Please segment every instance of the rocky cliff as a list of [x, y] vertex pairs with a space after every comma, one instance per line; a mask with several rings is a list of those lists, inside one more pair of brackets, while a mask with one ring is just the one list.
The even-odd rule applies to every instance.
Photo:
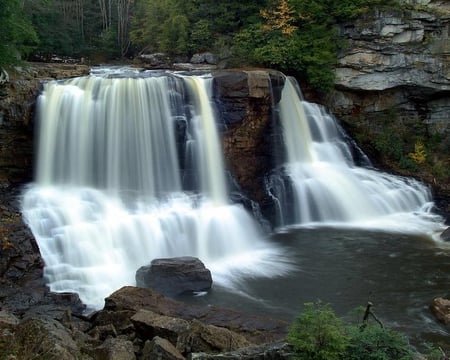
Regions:
[[[441, 194], [449, 195], [450, 140], [450, 5], [446, 1], [412, 0], [404, 1], [401, 9], [393, 10], [372, 10], [354, 21], [340, 26], [340, 33], [347, 45], [341, 51], [336, 69], [336, 79], [335, 90], [326, 101], [327, 105], [338, 118], [345, 123], [352, 135], [382, 164], [395, 171], [410, 175], [418, 176], [430, 184]], [[423, 143], [427, 158], [423, 163], [413, 163], [409, 154], [414, 153], [416, 144]]]
[[11, 185], [19, 184], [31, 179], [32, 173], [33, 145], [33, 120], [37, 94], [43, 81], [80, 76], [88, 73], [88, 67], [84, 65], [56, 64], [35, 64], [31, 66], [17, 67], [8, 71], [8, 78], [3, 79], [3, 83], [0, 83], [0, 187], [7, 187]]

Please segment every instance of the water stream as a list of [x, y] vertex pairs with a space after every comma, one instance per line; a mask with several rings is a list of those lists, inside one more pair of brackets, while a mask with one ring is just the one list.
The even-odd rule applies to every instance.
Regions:
[[273, 175], [269, 184], [269, 189], [278, 206], [278, 224], [280, 228], [292, 226], [310, 227], [339, 226], [386, 230], [428, 235], [437, 239], [443, 228], [439, 217], [432, 213], [433, 201], [429, 189], [418, 181], [381, 172], [371, 167], [370, 161], [362, 153], [363, 163], [361, 167], [355, 163], [353, 149], [335, 119], [320, 106], [302, 100], [292, 79], [288, 79], [283, 90], [282, 97], [278, 106], [286, 156], [279, 172]]

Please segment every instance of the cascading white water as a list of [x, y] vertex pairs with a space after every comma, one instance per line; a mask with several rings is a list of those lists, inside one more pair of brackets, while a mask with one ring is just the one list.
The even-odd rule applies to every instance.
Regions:
[[279, 114], [283, 135], [286, 157], [286, 162], [283, 167], [284, 175], [272, 177], [271, 192], [279, 205], [279, 222], [281, 227], [290, 226], [339, 225], [378, 228], [385, 230], [401, 229], [405, 231], [433, 233], [441, 227], [439, 217], [430, 213], [432, 205], [431, 196], [427, 188], [417, 181], [383, 173], [369, 168], [359, 167], [355, 165], [350, 147], [346, 142], [334, 118], [328, 114], [318, 105], [302, 101], [292, 79], [288, 78], [282, 92], [282, 97], [279, 105]]
[[[210, 99], [208, 79], [201, 77], [183, 77], [166, 74], [140, 77], [124, 75], [114, 78], [99, 74], [60, 82], [54, 81], [46, 84], [38, 102], [39, 139], [36, 182], [27, 189], [23, 197], [23, 214], [36, 239], [45, 263], [44, 275], [51, 290], [57, 292], [76, 292], [87, 306], [94, 309], [102, 306], [105, 297], [122, 286], [135, 284], [135, 271], [156, 257], [195, 256], [200, 258], [212, 272], [214, 283], [228, 285], [244, 274], [271, 276], [282, 274], [289, 267], [279, 258], [281, 254], [264, 240], [255, 222], [241, 205], [229, 204], [224, 176], [223, 162]], [[196, 169], [192, 170], [200, 180], [200, 189], [196, 194], [183, 191], [177, 144], [177, 126], [179, 122], [188, 124], [186, 149], [193, 154]], [[185, 104], [184, 97], [192, 98], [191, 105]], [[184, 91], [185, 87], [189, 88], [188, 97]]]

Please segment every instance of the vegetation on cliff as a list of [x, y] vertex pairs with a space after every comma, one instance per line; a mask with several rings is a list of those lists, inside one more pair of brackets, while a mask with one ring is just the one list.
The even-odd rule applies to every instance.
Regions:
[[135, 56], [144, 52], [163, 52], [173, 57], [188, 57], [197, 52], [213, 50], [236, 65], [258, 65], [274, 67], [289, 74], [300, 76], [310, 82], [317, 89], [330, 89], [333, 84], [333, 66], [336, 62], [337, 51], [341, 45], [336, 30], [337, 23], [351, 19], [371, 7], [389, 3], [394, 0], [359, 0], [355, 1], [319, 0], [312, 1], [294, 0], [265, 0], [216, 2], [212, 0], [166, 0], [162, 1], [148, 0], [102, 0], [94, 2], [75, 0], [2, 0], [0, 4], [1, 24], [1, 37], [0, 66], [10, 63], [20, 55], [25, 58], [33, 48], [34, 58], [48, 60], [55, 56], [80, 57], [102, 60]]

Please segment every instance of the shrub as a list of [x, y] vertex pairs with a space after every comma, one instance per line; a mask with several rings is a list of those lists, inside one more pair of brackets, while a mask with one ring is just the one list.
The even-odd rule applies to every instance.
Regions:
[[414, 152], [408, 154], [408, 155], [412, 160], [418, 164], [422, 164], [426, 161], [427, 155], [425, 147], [423, 141], [419, 140], [417, 140], [414, 146]]
[[350, 360], [414, 360], [413, 353], [405, 337], [398, 333], [389, 329], [383, 328], [377, 325], [368, 326], [363, 329], [355, 326], [348, 328], [349, 339], [345, 359]]
[[342, 320], [337, 317], [329, 305], [319, 302], [305, 304], [305, 309], [293, 323], [288, 334], [288, 340], [291, 344], [295, 352], [295, 359], [304, 360], [414, 360], [414, 354], [406, 338], [401, 334], [389, 329], [384, 328], [379, 320], [373, 315], [377, 323], [368, 323], [369, 317], [365, 318], [363, 326], [359, 326], [344, 324]]
[[348, 340], [345, 334], [343, 322], [337, 317], [329, 305], [320, 302], [316, 303], [309, 303], [305, 304], [305, 310], [294, 322], [288, 334], [288, 340], [293, 346], [296, 353], [296, 359], [303, 360], [333, 360], [341, 359], [344, 354], [348, 344]]

